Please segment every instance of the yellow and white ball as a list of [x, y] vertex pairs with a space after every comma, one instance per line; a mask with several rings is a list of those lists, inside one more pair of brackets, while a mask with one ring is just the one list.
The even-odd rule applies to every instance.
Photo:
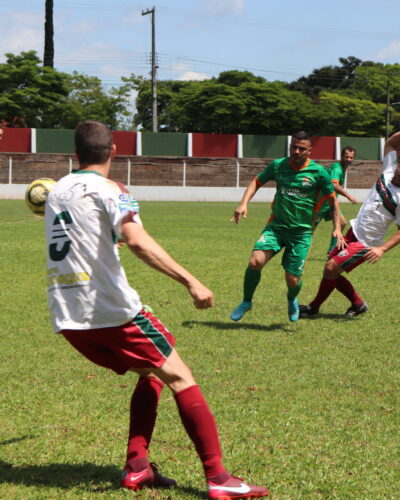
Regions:
[[50, 178], [40, 178], [33, 181], [28, 187], [25, 193], [25, 200], [27, 205], [32, 212], [38, 215], [43, 216], [45, 211], [45, 203], [49, 194], [54, 187], [56, 183], [56, 181]]

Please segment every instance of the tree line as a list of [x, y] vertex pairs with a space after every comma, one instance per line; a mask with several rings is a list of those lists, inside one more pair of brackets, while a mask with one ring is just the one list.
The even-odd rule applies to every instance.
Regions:
[[[387, 114], [389, 110], [390, 125], [389, 132], [396, 130], [400, 123], [400, 108], [394, 104], [400, 100], [400, 64], [384, 64], [348, 57], [339, 59], [339, 65], [322, 67], [292, 82], [270, 81], [246, 71], [224, 71], [216, 77], [200, 81], [163, 80], [157, 82], [159, 131], [281, 135], [287, 135], [298, 129], [305, 129], [314, 135], [337, 136], [341, 135], [375, 137], [385, 135]], [[121, 77], [121, 84], [106, 91], [100, 79], [75, 72], [71, 74], [60, 72], [50, 66], [43, 66], [34, 50], [16, 55], [6, 53], [6, 62], [0, 65], [0, 117], [10, 126], [45, 128], [74, 128], [79, 121], [86, 119], [102, 120], [115, 130], [136, 130], [151, 131], [152, 98], [151, 93], [151, 82], [143, 77], [132, 74], [129, 78]], [[136, 95], [134, 112], [132, 95]]]

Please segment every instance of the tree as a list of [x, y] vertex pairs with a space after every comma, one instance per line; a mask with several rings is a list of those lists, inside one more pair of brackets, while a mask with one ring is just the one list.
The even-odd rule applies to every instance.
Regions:
[[12, 126], [18, 126], [44, 128], [75, 128], [78, 122], [87, 118], [102, 120], [115, 130], [122, 126], [132, 125], [128, 121], [130, 117], [129, 104], [131, 85], [125, 84], [106, 92], [102, 86], [100, 79], [83, 75], [75, 72], [71, 75], [59, 72], [53, 68], [42, 66], [40, 60], [34, 51], [20, 53], [20, 55], [6, 54], [7, 59], [5, 63], [0, 64], [0, 114]]
[[44, 31], [45, 35], [44, 40], [44, 51], [43, 66], [54, 68], [54, 35], [53, 12], [53, 0], [45, 0], [45, 18]]
[[41, 62], [34, 51], [23, 52], [19, 55], [6, 54], [7, 59], [5, 63], [0, 64], [0, 113], [7, 121], [15, 126], [44, 127], [57, 127], [62, 126], [62, 108], [68, 97], [68, 76], [49, 67], [42, 67]]

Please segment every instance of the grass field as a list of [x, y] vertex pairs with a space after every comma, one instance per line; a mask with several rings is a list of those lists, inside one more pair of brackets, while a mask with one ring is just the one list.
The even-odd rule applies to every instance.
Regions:
[[[239, 324], [229, 321], [229, 313], [241, 300], [242, 278], [251, 248], [268, 214], [269, 204], [251, 204], [249, 218], [236, 227], [228, 221], [236, 205], [227, 203], [142, 203], [142, 218], [148, 230], [179, 261], [215, 291], [216, 307], [210, 311], [196, 311], [184, 287], [146, 267], [124, 249], [121, 256], [131, 283], [177, 337], [177, 346], [206, 395], [218, 422], [227, 469], [253, 482], [269, 486], [273, 500], [316, 499], [400, 499], [399, 336], [399, 248], [394, 249], [375, 265], [365, 264], [351, 274], [352, 281], [370, 307], [368, 314], [348, 321], [342, 316], [349, 304], [336, 292], [328, 299], [317, 319], [288, 323], [285, 288], [279, 256], [266, 267], [251, 311]], [[9, 499], [174, 499], [204, 499], [203, 475], [193, 447], [180, 426], [172, 396], [166, 389], [163, 395], [150, 458], [167, 474], [177, 479], [181, 487], [171, 491], [144, 490], [135, 494], [118, 488], [119, 473], [124, 463], [129, 401], [136, 376], [120, 377], [89, 363], [58, 336], [52, 334], [46, 305], [44, 227], [41, 219], [30, 214], [21, 200], [0, 202], [1, 333], [0, 338], [2, 392], [0, 410], [0, 499]], [[322, 222], [316, 233], [300, 299], [305, 304], [313, 297], [318, 285], [329, 240], [330, 225]], [[344, 204], [345, 216], [355, 215], [357, 208]]]

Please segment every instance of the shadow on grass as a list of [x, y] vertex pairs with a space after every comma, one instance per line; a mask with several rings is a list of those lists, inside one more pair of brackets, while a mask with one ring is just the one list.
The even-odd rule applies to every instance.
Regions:
[[254, 323], [234, 322], [203, 321], [192, 320], [190, 321], [186, 321], [182, 323], [182, 326], [190, 328], [197, 326], [203, 326], [212, 327], [221, 330], [229, 330], [234, 331], [241, 330], [265, 331], [286, 330], [291, 331], [291, 328], [289, 324], [281, 323], [276, 323], [267, 325]]
[[8, 445], [9, 444], [13, 444], [22, 441], [26, 439], [30, 439], [34, 436], [29, 435], [25, 435], [18, 438], [14, 438], [4, 441], [0, 442], [0, 446]]
[[[90, 490], [93, 492], [103, 492], [116, 490], [120, 489], [119, 480], [121, 473], [121, 469], [115, 466], [111, 466], [96, 465], [92, 463], [72, 464], [21, 465], [16, 466], [0, 459], [0, 484], [5, 483], [28, 486], [61, 488], [68, 489], [90, 484]], [[180, 487], [179, 486], [175, 489], [200, 498], [205, 498], [205, 492], [196, 488], [184, 486]]]

